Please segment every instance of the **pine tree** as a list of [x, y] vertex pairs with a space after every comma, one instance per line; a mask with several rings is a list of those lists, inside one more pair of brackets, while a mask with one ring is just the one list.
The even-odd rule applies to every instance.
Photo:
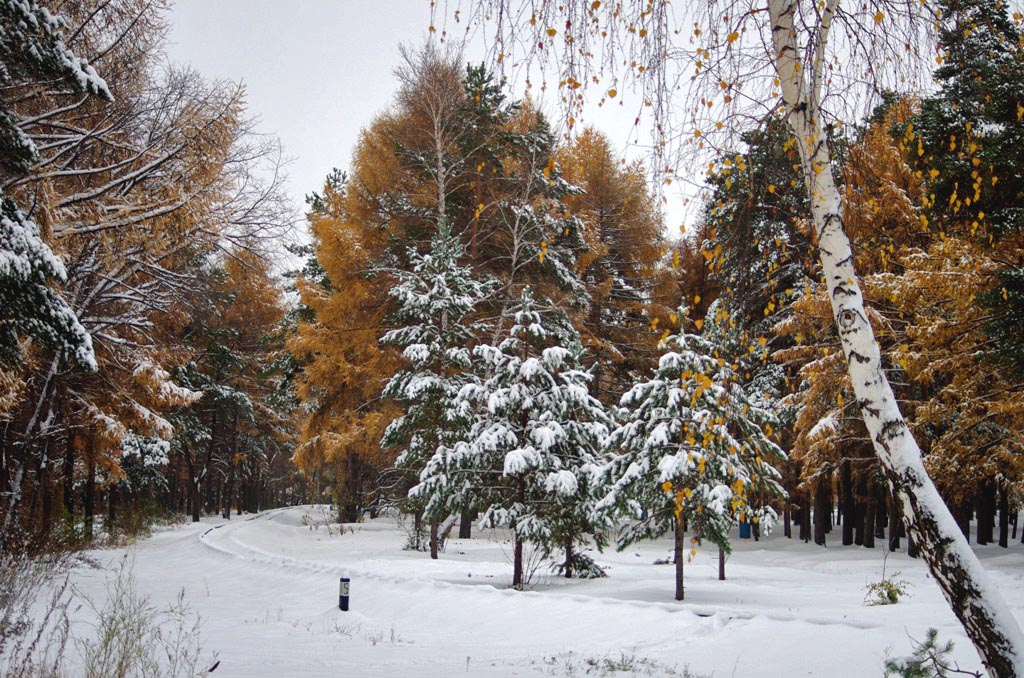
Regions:
[[532, 542], [547, 555], [558, 549], [566, 549], [565, 573], [597, 574], [590, 560], [579, 556], [575, 548], [586, 543], [588, 535], [600, 541], [598, 530], [604, 525], [593, 516], [590, 478], [609, 422], [601, 403], [588, 394], [589, 374], [578, 366], [582, 351], [578, 336], [560, 313], [544, 318], [528, 287], [521, 295], [514, 323], [503, 340], [496, 345], [482, 344], [472, 350], [485, 374], [477, 381], [464, 386], [458, 398], [455, 415], [470, 420], [469, 432], [451, 446], [441, 446], [422, 472], [421, 481], [410, 493], [426, 502], [428, 512], [454, 511], [469, 504], [483, 509], [480, 525], [510, 527], [514, 541], [513, 588], [522, 589], [525, 584], [523, 544]]
[[651, 379], [637, 384], [623, 396], [617, 418], [621, 423], [608, 437], [607, 450], [614, 456], [601, 471], [606, 490], [596, 508], [607, 515], [627, 517], [636, 521], [620, 534], [619, 547], [675, 531], [676, 600], [683, 600], [684, 526], [692, 527], [694, 544], [707, 540], [729, 551], [728, 529], [738, 520], [749, 520], [769, 531], [776, 516], [769, 499], [785, 495], [773, 464], [786, 460], [783, 452], [770, 438], [775, 417], [765, 403], [743, 389], [734, 356], [727, 354], [722, 335], [713, 331], [716, 310], [713, 306], [704, 322], [708, 337], [680, 331], [663, 341], [666, 348]]
[[[466, 381], [471, 362], [470, 349], [481, 329], [472, 318], [475, 308], [488, 294], [493, 285], [476, 280], [471, 270], [461, 263], [463, 249], [459, 238], [453, 234], [447, 223], [441, 222], [428, 254], [420, 254], [412, 247], [408, 254], [411, 270], [395, 272], [396, 284], [388, 292], [397, 304], [390, 320], [395, 327], [384, 334], [380, 342], [400, 347], [407, 365], [390, 378], [383, 390], [383, 397], [394, 399], [404, 410], [384, 431], [382, 446], [401, 449], [394, 465], [416, 478], [440, 445], [450, 445], [465, 432], [466, 422], [456, 415], [454, 401]], [[438, 524], [448, 514], [432, 511], [425, 514], [431, 525], [430, 546], [431, 557], [437, 559], [439, 545]], [[417, 507], [411, 507], [410, 513], [418, 513]]]

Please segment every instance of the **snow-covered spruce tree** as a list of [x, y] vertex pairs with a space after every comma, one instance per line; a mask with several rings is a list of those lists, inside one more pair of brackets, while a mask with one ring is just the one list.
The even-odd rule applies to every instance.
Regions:
[[[408, 253], [411, 270], [396, 272], [397, 285], [388, 292], [398, 304], [391, 319], [395, 326], [382, 337], [381, 342], [401, 347], [407, 365], [394, 375], [385, 386], [383, 395], [396, 401], [406, 409], [385, 428], [381, 446], [401, 449], [394, 465], [416, 479], [440, 445], [449, 445], [465, 433], [468, 423], [452, 405], [466, 381], [471, 359], [470, 346], [479, 331], [478, 324], [470, 319], [478, 302], [487, 297], [493, 285], [476, 278], [470, 268], [459, 262], [464, 250], [460, 239], [443, 220], [432, 240], [429, 252], [423, 255], [411, 247]], [[430, 558], [438, 558], [438, 524], [449, 515], [448, 508], [435, 504], [425, 506], [415, 498], [407, 508], [416, 515], [418, 524], [421, 513], [430, 523]]]
[[775, 415], [742, 387], [733, 357], [725, 354], [723, 335], [712, 331], [718, 308], [713, 306], [704, 321], [709, 337], [680, 332], [664, 339], [666, 349], [651, 379], [637, 384], [623, 396], [616, 417], [623, 423], [610, 434], [606, 448], [613, 456], [600, 472], [605, 493], [597, 505], [598, 514], [635, 520], [620, 533], [618, 548], [675, 531], [675, 600], [684, 599], [683, 574], [686, 526], [693, 530], [692, 544], [707, 540], [729, 551], [728, 529], [738, 520], [750, 520], [768, 531], [777, 515], [766, 500], [785, 494], [773, 464], [785, 460], [785, 454], [770, 438]]
[[50, 347], [65, 353], [83, 367], [95, 371], [96, 365], [91, 338], [70, 307], [49, 285], [51, 280], [65, 282], [67, 277], [63, 263], [42, 239], [37, 225], [20, 211], [10, 199], [3, 198], [0, 207], [0, 364], [15, 365], [19, 360], [19, 336], [30, 336]]
[[603, 524], [594, 517], [591, 479], [600, 447], [608, 431], [608, 418], [600, 402], [588, 394], [589, 373], [578, 366], [583, 351], [578, 335], [561, 312], [542, 317], [528, 288], [522, 292], [511, 330], [497, 345], [478, 345], [473, 352], [485, 375], [461, 388], [455, 416], [472, 421], [468, 433], [452, 445], [441, 446], [427, 464], [412, 495], [423, 499], [430, 513], [438, 514], [472, 504], [483, 509], [480, 525], [510, 527], [514, 541], [513, 588], [522, 589], [525, 583], [523, 548], [525, 541], [536, 545], [546, 554], [565, 549], [564, 573], [570, 577], [574, 572], [592, 576], [601, 572], [576, 549], [590, 538], [601, 544], [599, 531]]
[[[90, 337], [66, 301], [49, 287], [49, 281], [66, 282], [66, 273], [62, 263], [40, 236], [39, 228], [0, 191], [0, 363], [15, 364], [19, 355], [19, 337], [27, 335], [68, 354], [81, 366], [95, 371], [96, 364]], [[34, 0], [0, 0], [0, 82], [9, 94], [19, 91], [16, 86], [42, 81], [59, 80], [79, 91], [84, 91], [111, 99], [107, 85], [85, 61], [75, 56], [65, 45], [62, 34], [65, 25], [61, 18], [38, 6]], [[38, 158], [38, 148], [22, 130], [5, 97], [0, 95], [0, 181], [25, 174]]]

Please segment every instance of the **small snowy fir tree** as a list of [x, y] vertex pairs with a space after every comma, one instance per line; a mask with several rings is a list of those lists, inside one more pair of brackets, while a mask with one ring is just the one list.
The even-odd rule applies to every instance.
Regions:
[[[397, 272], [398, 284], [388, 292], [398, 303], [391, 320], [397, 325], [382, 337], [383, 343], [402, 347], [407, 366], [391, 377], [382, 394], [404, 405], [405, 413], [393, 420], [383, 433], [383, 446], [402, 449], [395, 466], [416, 478], [440, 445], [449, 444], [465, 433], [468, 423], [458, 415], [453, 403], [467, 379], [466, 372], [470, 366], [470, 346], [478, 330], [476, 323], [468, 321], [477, 303], [488, 295], [493, 285], [475, 278], [470, 268], [458, 262], [464, 251], [459, 238], [443, 222], [432, 240], [430, 252], [424, 255], [411, 248], [409, 254], [411, 270]], [[415, 499], [407, 508], [418, 515], [414, 541], [418, 543], [418, 523], [421, 512], [431, 523], [430, 554], [436, 559], [438, 547], [438, 523], [449, 515], [448, 509], [437, 504], [424, 505]]]
[[[640, 539], [654, 538], [675, 530], [676, 600], [683, 600], [684, 531], [687, 524], [693, 531], [692, 545], [705, 539], [729, 551], [728, 530], [738, 520], [750, 520], [768, 531], [776, 515], [765, 499], [785, 495], [772, 463], [786, 458], [781, 449], [770, 440], [773, 414], [755, 402], [742, 387], [734, 365], [713, 338], [681, 332], [664, 339], [665, 351], [651, 380], [637, 384], [622, 397], [617, 416], [622, 423], [608, 438], [607, 450], [614, 456], [601, 471], [606, 494], [597, 504], [598, 513], [636, 520], [619, 534], [620, 549]], [[707, 326], [714, 322], [714, 308], [703, 323]]]
[[545, 555], [565, 548], [564, 573], [590, 576], [601, 574], [592, 561], [575, 551], [577, 546], [586, 543], [588, 536], [598, 539], [599, 524], [595, 522], [591, 490], [596, 456], [608, 431], [608, 418], [600, 403], [588, 394], [589, 373], [578, 367], [582, 351], [578, 336], [564, 316], [543, 320], [528, 289], [524, 291], [509, 334], [499, 345], [478, 345], [473, 352], [486, 371], [486, 377], [463, 388], [458, 399], [459, 416], [471, 418], [473, 424], [464, 439], [439, 449], [426, 467], [413, 493], [426, 499], [428, 505], [449, 507], [473, 504], [484, 508], [481, 525], [510, 527], [514, 537], [513, 587], [521, 590], [525, 583], [523, 549], [525, 541], [537, 545]]

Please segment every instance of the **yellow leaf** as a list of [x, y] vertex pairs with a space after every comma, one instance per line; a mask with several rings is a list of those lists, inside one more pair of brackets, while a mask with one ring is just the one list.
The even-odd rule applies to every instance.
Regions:
[[727, 42], [730, 44], [736, 41], [739, 37], [739, 33], [734, 31], [727, 36]]
[[695, 319], [694, 323], [698, 331], [702, 329], [704, 322], [700, 319]]
[[557, 34], [557, 30], [553, 28], [548, 28], [546, 32], [548, 36], [553, 37]]
[[608, 93], [609, 98], [615, 98], [617, 94], [617, 90], [614, 88], [610, 89], [609, 89], [607, 95]]
[[661, 486], [664, 491], [669, 492], [672, 490], [672, 484], [670, 481], [666, 481]]
[[769, 185], [767, 189], [769, 193], [774, 194], [776, 190], [776, 186], [773, 184], [769, 184]]
[[880, 10], [878, 11], [877, 11], [873, 18], [874, 18], [875, 23], [881, 23], [884, 19], [884, 13]]

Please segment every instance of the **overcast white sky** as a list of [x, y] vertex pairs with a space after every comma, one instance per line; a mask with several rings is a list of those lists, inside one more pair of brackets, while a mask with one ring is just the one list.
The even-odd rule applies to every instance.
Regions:
[[[392, 73], [399, 60], [398, 44], [417, 45], [426, 37], [431, 15], [428, 0], [176, 0], [168, 51], [173, 62], [192, 65], [207, 78], [241, 80], [247, 87], [249, 112], [260, 117], [262, 131], [278, 134], [292, 163], [289, 168], [290, 192], [301, 207], [303, 195], [321, 188], [324, 176], [334, 167], [346, 169], [361, 129], [389, 105], [397, 85]], [[633, 112], [602, 111], [590, 117], [592, 122], [604, 130], [620, 150], [628, 144]], [[674, 197], [667, 207], [669, 232], [673, 232], [683, 218], [682, 198]]]

